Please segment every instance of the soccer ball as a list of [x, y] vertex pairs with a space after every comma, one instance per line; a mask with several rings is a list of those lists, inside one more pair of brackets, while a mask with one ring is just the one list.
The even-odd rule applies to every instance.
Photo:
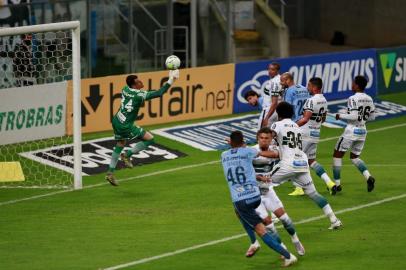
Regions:
[[166, 68], [170, 70], [175, 70], [179, 68], [181, 64], [181, 62], [179, 58], [175, 55], [170, 55], [172, 56], [168, 56], [165, 62]]

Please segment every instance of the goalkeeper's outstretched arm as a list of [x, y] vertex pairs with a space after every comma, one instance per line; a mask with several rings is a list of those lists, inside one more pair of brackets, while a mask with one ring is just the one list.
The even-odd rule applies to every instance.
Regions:
[[177, 78], [179, 78], [179, 70], [170, 70], [169, 74], [169, 78], [167, 82], [158, 90], [154, 91], [149, 91], [147, 92], [145, 100], [148, 100], [160, 97], [168, 91], [168, 90]]

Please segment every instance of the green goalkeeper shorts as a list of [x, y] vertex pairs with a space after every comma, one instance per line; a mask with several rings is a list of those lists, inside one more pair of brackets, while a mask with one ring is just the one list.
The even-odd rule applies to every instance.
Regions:
[[128, 140], [136, 138], [141, 138], [145, 135], [146, 131], [141, 127], [134, 125], [126, 125], [122, 124], [119, 120], [114, 117], [112, 123], [113, 130], [114, 132], [114, 136], [116, 140]]

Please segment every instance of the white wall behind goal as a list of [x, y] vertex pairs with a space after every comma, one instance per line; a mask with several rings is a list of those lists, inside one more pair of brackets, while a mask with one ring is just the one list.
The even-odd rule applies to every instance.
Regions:
[[0, 90], [0, 145], [57, 137], [64, 136], [66, 128], [66, 106], [67, 82], [58, 82], [49, 84], [3, 89]]

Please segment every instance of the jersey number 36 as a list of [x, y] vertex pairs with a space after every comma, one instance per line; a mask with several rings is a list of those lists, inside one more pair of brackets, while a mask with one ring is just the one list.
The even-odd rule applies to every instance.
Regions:
[[299, 132], [297, 135], [292, 131], [288, 131], [286, 135], [288, 136], [283, 136], [283, 140], [282, 144], [285, 145], [286, 145], [290, 148], [294, 148], [299, 147], [297, 148], [302, 149], [302, 142], [301, 135]]
[[367, 121], [370, 115], [371, 108], [369, 106], [365, 106], [365, 108], [362, 106], [361, 105], [358, 109], [358, 121], [363, 121], [361, 120]]

